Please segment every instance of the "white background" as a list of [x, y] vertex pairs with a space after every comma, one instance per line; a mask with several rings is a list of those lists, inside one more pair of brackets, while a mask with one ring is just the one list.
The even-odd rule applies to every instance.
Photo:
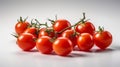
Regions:
[[[120, 1], [118, 0], [24, 0], [0, 0], [0, 67], [74, 67], [119, 67], [120, 65], [120, 40], [120, 30], [119, 32], [120, 26]], [[29, 22], [32, 18], [36, 18], [42, 22], [46, 22], [48, 18], [53, 19], [55, 18], [53, 17], [57, 14], [59, 19], [62, 18], [69, 20], [71, 23], [72, 24], [76, 23], [82, 17], [82, 13], [84, 12], [86, 13], [86, 17], [94, 24], [96, 28], [99, 26], [104, 26], [104, 28], [112, 33], [113, 37], [113, 41], [111, 45], [107, 50], [103, 51], [97, 51], [97, 47], [96, 49], [92, 49], [92, 52], [88, 52], [74, 51], [68, 56], [67, 57], [63, 57], [55, 55], [44, 55], [38, 52], [38, 51], [28, 52], [24, 52], [15, 44], [16, 40], [13, 36], [9, 35], [14, 32], [14, 27], [16, 23], [20, 16], [24, 17], [24, 18], [28, 16], [29, 17], [28, 20]]]

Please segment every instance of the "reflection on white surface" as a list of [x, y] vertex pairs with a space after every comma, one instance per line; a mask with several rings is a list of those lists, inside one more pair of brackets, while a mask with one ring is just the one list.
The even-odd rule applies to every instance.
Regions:
[[[89, 0], [91, 1], [83, 0], [25, 0], [27, 1], [19, 0], [0, 0], [0, 29], [1, 33], [0, 38], [0, 46], [1, 44], [0, 53], [1, 53], [0, 58], [0, 67], [44, 67], [74, 67], [89, 67], [87, 66], [94, 67], [118, 67], [120, 66], [119, 61], [120, 63], [120, 40], [120, 33], [118, 30], [120, 27], [119, 19], [120, 13], [119, 15], [120, 10], [119, 5], [120, 7], [120, 1], [118, 0]], [[29, 16], [28, 22], [29, 20], [33, 18], [36, 18], [40, 20], [40, 22], [46, 22], [48, 18], [53, 19], [56, 14], [58, 15], [58, 18], [64, 18], [68, 20], [73, 24], [78, 21], [82, 16], [82, 12], [86, 12], [86, 15], [89, 20], [95, 24], [96, 28], [100, 25], [101, 26], [103, 26], [113, 34], [113, 42], [111, 46], [105, 51], [100, 51], [95, 49], [95, 51], [93, 48], [93, 52], [88, 52], [74, 51], [67, 57], [62, 57], [55, 55], [44, 55], [38, 52], [39, 51], [31, 52], [24, 52], [19, 49], [15, 42], [16, 41], [15, 38], [10, 35], [10, 34], [14, 32], [14, 26], [17, 21], [18, 18], [19, 20], [19, 16], [20, 16], [24, 17]]]

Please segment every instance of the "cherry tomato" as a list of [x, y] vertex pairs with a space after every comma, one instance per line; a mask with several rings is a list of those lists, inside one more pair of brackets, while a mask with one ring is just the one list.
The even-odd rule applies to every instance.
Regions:
[[43, 36], [39, 38], [38, 39], [36, 42], [36, 46], [39, 51], [44, 54], [50, 54], [51, 53], [53, 49], [52, 48], [52, 44], [51, 40], [50, 42], [51, 38], [47, 36]]
[[94, 35], [94, 41], [96, 45], [97, 46], [101, 49], [103, 50], [107, 48], [107, 47], [111, 45], [112, 41], [112, 34], [108, 31], [106, 31], [101, 28], [100, 27], [100, 31], [97, 31]]
[[32, 34], [28, 33], [25, 33], [21, 34], [19, 37], [18, 35], [17, 42], [18, 45], [22, 50], [27, 51], [28, 51], [34, 48], [36, 44], [35, 39], [36, 39]]
[[87, 22], [87, 21], [83, 23], [81, 23], [77, 25], [75, 30], [80, 33], [91, 33], [89, 34], [93, 35], [95, 31], [95, 27], [91, 22]]
[[88, 51], [92, 48], [94, 44], [92, 35], [88, 33], [81, 33], [83, 34], [79, 34], [81, 35], [79, 36], [77, 41], [78, 45], [78, 48], [83, 51]]
[[54, 31], [59, 32], [67, 27], [70, 27], [71, 26], [70, 22], [64, 19], [59, 19], [61, 20], [56, 20], [54, 24], [53, 23], [53, 27]]
[[29, 33], [33, 34], [37, 39], [38, 35], [38, 33], [37, 35], [38, 31], [37, 28], [33, 27], [31, 27], [27, 28], [24, 32], [25, 33]]
[[20, 35], [21, 34], [25, 31], [30, 24], [28, 24], [30, 23], [24, 20], [24, 22], [20, 16], [20, 22], [19, 20], [15, 26], [15, 29], [16, 33]]
[[54, 33], [53, 29], [49, 28], [41, 28], [39, 32], [38, 37], [45, 36], [47, 36], [54, 37], [55, 33]]
[[73, 44], [73, 49], [77, 44], [77, 40], [78, 36], [79, 35], [75, 34], [74, 30], [70, 29], [72, 30], [67, 30], [62, 33], [62, 37], [66, 37], [70, 39], [71, 40]]
[[72, 43], [68, 38], [64, 37], [58, 37], [53, 43], [53, 49], [55, 52], [57, 54], [61, 56], [67, 56], [73, 49]]

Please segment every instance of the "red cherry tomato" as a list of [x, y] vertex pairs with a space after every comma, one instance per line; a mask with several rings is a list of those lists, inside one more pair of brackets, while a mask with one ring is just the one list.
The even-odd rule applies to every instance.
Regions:
[[103, 50], [107, 48], [107, 47], [111, 45], [112, 41], [112, 34], [108, 31], [104, 31], [106, 30], [101, 29], [101, 31], [96, 32], [94, 35], [94, 41], [96, 45], [97, 46], [101, 49]]
[[37, 32], [38, 34], [37, 28], [33, 27], [31, 27], [27, 28], [24, 32], [25, 33], [29, 33], [33, 34], [37, 39], [38, 35]]
[[78, 48], [83, 51], [88, 51], [92, 48], [94, 44], [92, 35], [88, 33], [82, 33], [78, 38], [77, 42], [78, 44]]
[[64, 37], [58, 37], [53, 43], [53, 49], [55, 52], [57, 54], [61, 56], [67, 56], [73, 49], [72, 43], [68, 38]]
[[41, 28], [39, 32], [38, 37], [45, 36], [54, 37], [55, 33], [54, 33], [53, 29], [49, 28]]
[[19, 20], [15, 26], [15, 29], [16, 33], [20, 35], [21, 34], [25, 31], [30, 24], [28, 24], [30, 23], [26, 21], [26, 18], [23, 22], [22, 17], [20, 17], [20, 22]]
[[53, 27], [54, 31], [59, 32], [67, 27], [70, 27], [71, 26], [70, 22], [64, 19], [59, 19], [61, 20], [56, 20], [54, 24], [53, 23]]
[[36, 39], [32, 34], [28, 33], [24, 33], [20, 35], [17, 39], [17, 43], [20, 48], [25, 51], [28, 51], [34, 48], [36, 44], [35, 39]]
[[81, 23], [77, 25], [75, 30], [80, 33], [91, 33], [89, 34], [93, 35], [95, 31], [95, 26], [90, 22], [83, 22], [85, 23]]
[[51, 38], [47, 36], [43, 36], [39, 38], [38, 39], [36, 42], [36, 47], [41, 53], [46, 54], [50, 54], [51, 53], [53, 49], [52, 48], [52, 44], [51, 40], [50, 42]]
[[78, 36], [79, 35], [75, 34], [74, 30], [70, 29], [72, 30], [67, 30], [62, 33], [62, 37], [66, 37], [70, 39], [71, 40], [73, 44], [73, 49], [77, 44], [77, 40]]

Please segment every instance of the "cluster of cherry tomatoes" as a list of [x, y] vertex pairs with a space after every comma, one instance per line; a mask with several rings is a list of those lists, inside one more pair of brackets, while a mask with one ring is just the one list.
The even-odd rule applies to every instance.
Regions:
[[82, 51], [87, 51], [91, 50], [91, 49], [95, 44], [99, 49], [104, 50], [112, 43], [112, 34], [108, 31], [104, 30], [104, 28], [99, 26], [99, 30], [97, 31], [95, 30], [95, 26], [90, 22], [86, 20], [85, 13], [83, 13], [83, 18], [79, 21], [73, 25], [71, 25], [71, 24], [68, 20], [64, 19], [59, 19], [53, 20], [49, 19], [47, 20], [51, 22], [51, 26], [50, 26], [46, 23], [41, 23], [36, 19], [32, 20], [31, 23], [27, 22], [26, 19], [22, 19], [22, 17], [19, 19], [15, 26], [15, 30], [17, 35], [12, 35], [14, 36], [18, 39], [17, 40], [16, 42], [19, 47], [24, 51], [29, 51], [33, 49], [34, 47], [38, 48], [36, 49], [43, 54], [51, 54], [53, 52], [57, 54], [58, 55], [62, 56], [66, 56], [72, 52], [75, 47], [79, 48]]

